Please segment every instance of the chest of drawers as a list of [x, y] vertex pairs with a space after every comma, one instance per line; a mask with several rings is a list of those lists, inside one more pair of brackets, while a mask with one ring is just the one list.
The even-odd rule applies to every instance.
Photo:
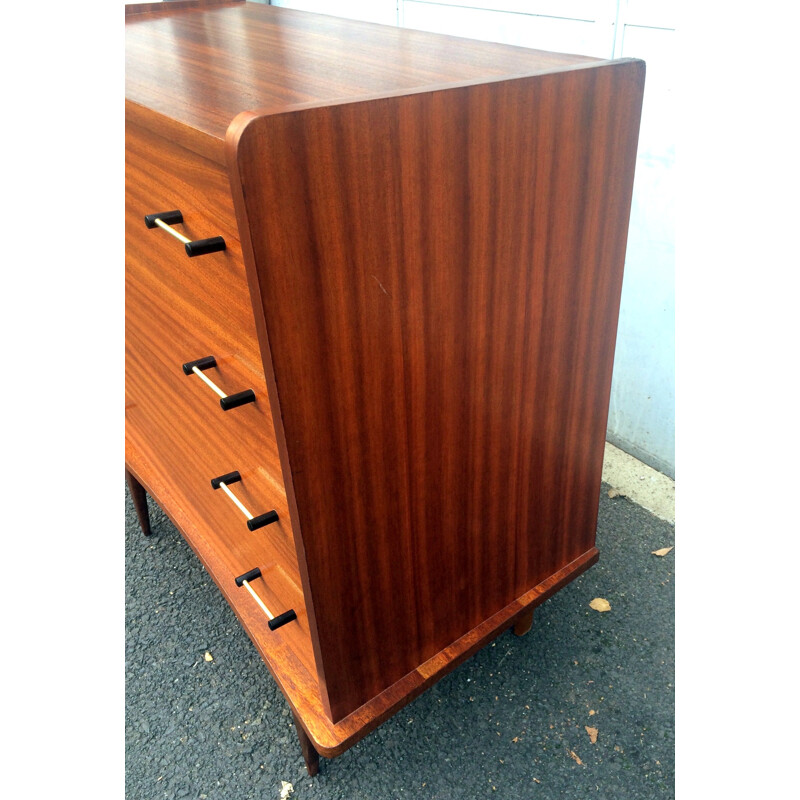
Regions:
[[309, 771], [347, 748], [504, 630], [527, 631], [534, 607], [597, 560], [594, 536], [644, 73], [639, 60], [602, 61], [428, 34], [238, 2], [179, 2], [126, 8], [126, 474], [146, 532], [145, 490], [160, 504], [201, 559], [257, 648], [292, 709]]

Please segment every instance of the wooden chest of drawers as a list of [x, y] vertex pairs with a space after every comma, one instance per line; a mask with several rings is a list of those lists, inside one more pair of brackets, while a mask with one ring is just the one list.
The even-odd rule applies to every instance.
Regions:
[[[509, 626], [525, 632], [534, 607], [597, 560], [594, 533], [644, 74], [643, 63], [629, 59], [609, 62], [452, 38], [236, 2], [181, 2], [127, 7], [126, 198], [126, 473], [145, 529], [144, 489], [162, 506], [201, 559], [242, 623], [291, 706], [310, 773], [317, 769], [316, 755], [336, 756]], [[207, 238], [219, 244], [203, 255], [187, 255]]]

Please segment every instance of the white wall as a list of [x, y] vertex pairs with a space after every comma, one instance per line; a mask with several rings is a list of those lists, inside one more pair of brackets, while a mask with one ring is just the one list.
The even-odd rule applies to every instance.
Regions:
[[269, 4], [285, 7], [348, 18], [362, 20], [384, 24], [397, 25], [397, 0], [332, 0], [294, 0], [287, 2], [274, 1]]
[[642, 58], [648, 63], [620, 317], [607, 438], [614, 444], [674, 478], [675, 394], [674, 331], [675, 309], [675, 240], [674, 227], [675, 205], [675, 124], [673, 82], [676, 47], [675, 20], [667, 13], [668, 3], [643, 0], [623, 0], [615, 56], [633, 56]]
[[593, 55], [604, 58], [637, 57], [647, 61], [647, 76], [617, 343], [607, 437], [613, 444], [674, 478], [674, 314], [675, 310], [674, 267], [674, 148], [673, 67], [676, 55], [675, 4], [665, 0], [425, 0], [276, 0], [271, 4], [335, 15], [547, 50]]

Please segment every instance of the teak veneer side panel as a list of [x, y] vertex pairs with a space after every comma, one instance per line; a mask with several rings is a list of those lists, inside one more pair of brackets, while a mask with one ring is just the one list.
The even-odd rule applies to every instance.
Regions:
[[192, 129], [223, 141], [229, 123], [240, 112], [268, 107], [277, 111], [305, 103], [332, 103], [355, 97], [410, 90], [440, 84], [524, 74], [566, 66], [597, 62], [592, 57], [560, 54], [314, 14], [258, 4], [235, 3], [178, 10], [165, 2], [156, 10], [126, 16], [126, 98]]
[[598, 492], [644, 72], [642, 62], [626, 61], [526, 78], [258, 117], [240, 125], [232, 141], [232, 183], [251, 285], [261, 294], [265, 365], [304, 580], [313, 601], [311, 629], [332, 719], [337, 722], [593, 547]]

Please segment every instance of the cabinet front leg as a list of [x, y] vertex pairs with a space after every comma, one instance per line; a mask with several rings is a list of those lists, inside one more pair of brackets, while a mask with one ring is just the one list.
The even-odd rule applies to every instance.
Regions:
[[534, 609], [530, 608], [519, 616], [515, 622], [513, 628], [514, 635], [521, 636], [527, 633], [530, 629], [532, 625]]
[[319, 755], [295, 714], [292, 715], [309, 776], [313, 777], [319, 772]]
[[125, 474], [126, 480], [133, 502], [137, 515], [140, 526], [145, 536], [149, 536], [151, 532], [147, 502], [147, 497], [145, 489], [133, 475], [125, 468]]

